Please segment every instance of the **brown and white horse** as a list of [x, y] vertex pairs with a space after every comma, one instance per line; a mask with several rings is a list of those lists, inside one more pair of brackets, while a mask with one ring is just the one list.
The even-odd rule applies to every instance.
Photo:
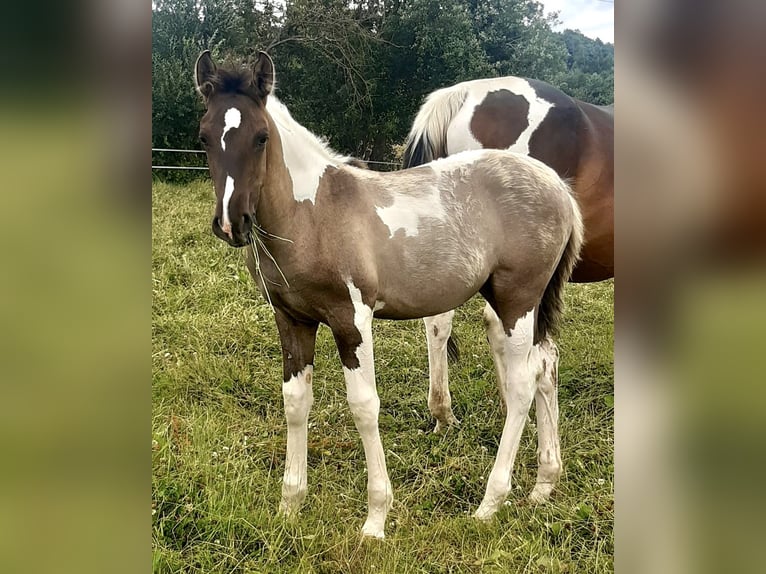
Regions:
[[[503, 77], [464, 82], [431, 93], [418, 112], [407, 140], [403, 166], [409, 168], [460, 152], [486, 148], [506, 149], [531, 156], [550, 166], [562, 177], [571, 182], [582, 213], [585, 227], [585, 241], [580, 259], [570, 279], [576, 282], [600, 281], [613, 277], [614, 264], [613, 185], [613, 148], [614, 106], [596, 106], [572, 98], [545, 82], [514, 77]], [[458, 421], [452, 412], [448, 378], [447, 357], [454, 311], [425, 319], [429, 360], [429, 410], [436, 419], [436, 432]], [[495, 328], [497, 322], [493, 309], [487, 305], [483, 314], [497, 371], [497, 380], [503, 397], [505, 373], [502, 333]], [[541, 457], [547, 452], [559, 452], [558, 430], [540, 434], [538, 447]], [[538, 426], [557, 426], [557, 421], [544, 421], [550, 414], [542, 397], [537, 398]]]
[[[368, 516], [361, 533], [382, 539], [387, 512], [393, 499], [378, 427], [379, 400], [376, 389], [371, 326], [372, 318], [409, 319], [444, 313], [480, 292], [496, 311], [505, 346], [508, 410], [496, 458], [483, 499], [474, 516], [488, 520], [502, 504], [510, 489], [512, 467], [527, 413], [538, 388], [549, 397], [553, 382], [550, 334], [560, 313], [562, 290], [577, 260], [583, 233], [580, 213], [568, 186], [545, 164], [515, 153], [493, 150], [468, 152], [412, 169], [387, 173], [370, 172], [350, 165], [292, 118], [286, 108], [273, 96], [274, 70], [270, 57], [261, 51], [252, 68], [219, 69], [207, 51], [202, 53], [195, 66], [195, 82], [207, 108], [200, 124], [200, 138], [206, 150], [217, 199], [212, 227], [214, 234], [234, 247], [246, 247], [246, 262], [260, 290], [273, 305], [283, 353], [283, 393], [287, 423], [287, 453], [280, 508], [286, 514], [295, 513], [307, 494], [307, 418], [313, 401], [312, 378], [316, 331], [320, 322], [329, 326], [336, 342], [344, 372], [348, 402], [363, 443], [368, 471]], [[536, 490], [546, 491], [546, 475], [559, 473], [559, 460], [543, 460]]]

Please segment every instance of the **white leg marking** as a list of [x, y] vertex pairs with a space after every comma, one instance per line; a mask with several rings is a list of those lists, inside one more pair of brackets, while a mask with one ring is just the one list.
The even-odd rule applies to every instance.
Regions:
[[231, 176], [227, 176], [225, 184], [224, 196], [222, 202], [222, 209], [223, 217], [222, 230], [230, 237], [232, 236], [231, 231], [231, 222], [229, 214], [229, 203], [234, 191], [234, 181]]
[[496, 380], [500, 395], [503, 412], [506, 412], [506, 383], [507, 371], [506, 348], [506, 336], [501, 321], [490, 305], [486, 304], [483, 314], [483, 318], [496, 372]]
[[313, 402], [312, 376], [313, 372], [313, 365], [307, 365], [302, 371], [283, 384], [283, 395], [287, 427], [287, 438], [286, 461], [282, 491], [282, 499], [280, 505], [280, 511], [288, 515], [295, 514], [306, 497], [307, 489], [307, 425], [309, 412]]
[[534, 312], [530, 311], [518, 320], [505, 341], [507, 366], [506, 373], [506, 397], [507, 413], [495, 463], [489, 477], [485, 496], [474, 515], [477, 519], [486, 520], [492, 517], [502, 505], [511, 488], [511, 478], [513, 465], [523, 429], [535, 392], [536, 380], [539, 372], [540, 360], [539, 349], [533, 345], [534, 323]]
[[356, 369], [343, 368], [346, 382], [348, 402], [363, 443], [368, 473], [368, 516], [362, 530], [362, 535], [378, 538], [384, 538], [384, 529], [387, 513], [393, 501], [392, 489], [387, 472], [384, 452], [380, 438], [378, 424], [378, 416], [380, 403], [376, 389], [372, 337], [372, 309], [363, 303], [360, 290], [349, 281], [347, 285], [355, 309], [354, 322], [363, 340], [355, 352], [360, 364]]
[[559, 353], [555, 343], [549, 339], [545, 339], [538, 344], [542, 364], [542, 368], [535, 396], [538, 439], [538, 471], [536, 483], [529, 497], [532, 502], [541, 503], [548, 499], [560, 476], [562, 469], [558, 423], [559, 410], [557, 397]]
[[428, 348], [429, 372], [429, 388], [428, 403], [429, 411], [437, 420], [434, 432], [444, 430], [452, 424], [459, 424], [451, 409], [451, 398], [449, 389], [447, 357], [447, 342], [451, 332], [454, 310], [443, 314], [423, 319], [425, 325]]

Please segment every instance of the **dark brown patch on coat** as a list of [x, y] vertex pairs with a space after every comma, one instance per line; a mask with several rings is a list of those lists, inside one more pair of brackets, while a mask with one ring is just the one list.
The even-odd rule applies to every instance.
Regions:
[[546, 83], [535, 80], [528, 80], [538, 96], [554, 105], [548, 112], [544, 119], [531, 136], [529, 143], [529, 155], [545, 163], [551, 167], [563, 178], [570, 178], [577, 174], [579, 155], [581, 151], [579, 143], [580, 131], [582, 123], [582, 113], [575, 100]]
[[504, 149], [514, 144], [520, 135], [529, 126], [527, 118], [529, 109], [529, 104], [525, 98], [506, 89], [501, 89], [487, 93], [483, 101], [475, 108], [469, 127], [471, 132], [484, 148], [491, 148]]

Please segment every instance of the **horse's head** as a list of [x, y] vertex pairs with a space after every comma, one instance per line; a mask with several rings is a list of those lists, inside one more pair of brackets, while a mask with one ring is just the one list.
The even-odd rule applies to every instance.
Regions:
[[270, 123], [264, 106], [274, 84], [274, 67], [271, 58], [264, 52], [260, 52], [253, 67], [234, 70], [218, 68], [208, 51], [204, 51], [197, 60], [195, 67], [195, 81], [197, 89], [204, 99], [206, 111], [200, 122], [199, 136], [207, 154], [209, 168], [216, 192], [217, 200], [212, 226], [214, 234], [234, 247], [241, 247], [249, 243], [254, 217], [264, 182]]

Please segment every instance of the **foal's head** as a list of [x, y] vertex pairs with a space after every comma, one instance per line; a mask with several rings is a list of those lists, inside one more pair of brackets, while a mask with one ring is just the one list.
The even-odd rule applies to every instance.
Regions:
[[195, 68], [195, 80], [197, 89], [204, 99], [206, 111], [200, 122], [199, 136], [207, 155], [210, 173], [213, 180], [217, 198], [215, 215], [211, 224], [214, 234], [236, 248], [249, 244], [254, 218], [264, 180], [270, 124], [265, 108], [267, 96], [271, 93], [274, 82], [274, 69], [272, 59], [264, 52], [260, 52], [252, 67], [235, 70], [218, 68], [206, 50], [198, 58]]

